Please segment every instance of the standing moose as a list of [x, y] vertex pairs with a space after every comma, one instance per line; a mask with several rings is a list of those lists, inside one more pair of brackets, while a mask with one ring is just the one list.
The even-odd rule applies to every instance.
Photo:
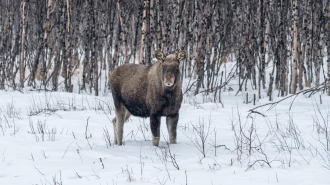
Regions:
[[114, 140], [115, 144], [122, 145], [123, 133], [124, 124], [131, 115], [142, 117], [150, 117], [150, 126], [152, 134], [152, 143], [155, 147], [159, 145], [160, 133], [160, 124], [161, 116], [166, 116], [166, 122], [169, 135], [169, 140], [171, 144], [176, 144], [176, 132], [179, 115], [179, 110], [181, 106], [182, 99], [181, 74], [179, 66], [180, 62], [186, 58], [186, 52], [182, 51], [176, 55], [172, 54], [166, 56], [160, 51], [155, 51], [155, 57], [159, 60], [150, 66], [134, 64], [125, 64], [118, 67], [114, 70], [110, 77], [111, 89], [114, 102], [116, 118], [112, 119], [114, 131]]

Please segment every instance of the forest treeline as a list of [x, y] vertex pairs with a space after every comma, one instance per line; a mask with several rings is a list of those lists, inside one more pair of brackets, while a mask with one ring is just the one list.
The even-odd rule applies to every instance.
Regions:
[[[330, 59], [327, 55], [330, 51], [330, 0], [83, 0], [0, 0], [0, 89], [11, 88], [18, 89], [27, 86], [33, 88], [54, 91], [60, 90], [72, 92], [74, 86], [98, 96], [101, 83], [109, 88], [109, 75], [116, 66], [134, 61], [146, 65], [151, 65], [154, 50], [159, 49], [168, 54], [186, 50], [189, 56], [182, 66], [183, 77], [195, 77], [194, 90], [196, 94], [202, 92], [210, 93], [223, 87], [221, 66], [232, 60], [237, 61], [232, 73], [226, 72], [226, 80], [234, 75], [239, 81], [239, 90], [245, 91], [248, 85], [252, 84], [252, 88], [259, 91], [259, 99], [263, 90], [272, 100], [273, 89], [280, 90], [278, 96], [286, 96], [289, 92], [293, 94], [307, 87], [324, 85], [327, 89], [330, 72]], [[327, 58], [327, 66], [322, 62]], [[73, 80], [78, 77], [79, 83]]]

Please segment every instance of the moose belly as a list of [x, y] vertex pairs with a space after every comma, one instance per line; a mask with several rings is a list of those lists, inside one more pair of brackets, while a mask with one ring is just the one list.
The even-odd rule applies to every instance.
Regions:
[[133, 116], [144, 117], [149, 117], [149, 112], [146, 107], [146, 106], [140, 104], [129, 102], [131, 103], [127, 103], [123, 102], [125, 107], [126, 107], [126, 108]]
[[174, 107], [164, 107], [161, 112], [163, 113], [160, 115], [164, 116], [167, 116], [178, 113], [179, 112], [178, 108]]

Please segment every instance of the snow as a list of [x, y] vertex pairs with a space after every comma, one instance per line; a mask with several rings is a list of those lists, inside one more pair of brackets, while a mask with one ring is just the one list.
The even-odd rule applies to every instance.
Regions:
[[[114, 116], [112, 99], [111, 95], [96, 97], [92, 95], [58, 92], [27, 92], [0, 91], [0, 184], [81, 184], [190, 184], [244, 184], [248, 185], [269, 184], [316, 184], [321, 185], [330, 184], [329, 170], [325, 166], [330, 164], [323, 146], [321, 142], [326, 142], [324, 127], [314, 126], [317, 118], [322, 125], [324, 116], [326, 124], [330, 116], [329, 97], [324, 94], [318, 93], [310, 98], [302, 94], [297, 97], [288, 98], [267, 112], [268, 106], [255, 109], [267, 117], [257, 114], [249, 114], [249, 110], [257, 106], [269, 103], [266, 97], [255, 103], [244, 104], [245, 94], [235, 95], [237, 91], [227, 91], [222, 93], [222, 102], [224, 107], [219, 103], [212, 103], [213, 96], [205, 97], [186, 94], [181, 108], [178, 129], [177, 144], [170, 145], [170, 150], [177, 163], [179, 170], [173, 165], [166, 142], [168, 135], [164, 117], [161, 126], [162, 137], [159, 148], [152, 146], [148, 119], [133, 117], [124, 126], [125, 146], [107, 146], [104, 137], [104, 129], [108, 129], [113, 141], [113, 127], [110, 121]], [[254, 148], [249, 156], [248, 145], [243, 145], [241, 154], [236, 148], [236, 141], [232, 123], [235, 131], [239, 136], [239, 119], [243, 132], [247, 135], [252, 124], [255, 129], [252, 133], [252, 146], [263, 150], [264, 155]], [[210, 131], [206, 141], [206, 154], [205, 159], [193, 142], [199, 139], [196, 131], [204, 124], [205, 132]], [[256, 163], [249, 168], [256, 160], [265, 160], [265, 155], [270, 162], [271, 168], [264, 162]], [[217, 147], [216, 154], [211, 144], [215, 142], [219, 145], [225, 145], [228, 149], [224, 147]], [[280, 148], [280, 141], [287, 141], [287, 150]], [[44, 126], [44, 140], [37, 128]], [[256, 91], [248, 91], [250, 99]], [[279, 137], [280, 129], [285, 133], [284, 137]], [[278, 101], [282, 97], [275, 97], [273, 102]], [[36, 134], [32, 133], [31, 125], [33, 125]], [[321, 95], [323, 104], [318, 101]], [[293, 135], [294, 130], [299, 134]]]

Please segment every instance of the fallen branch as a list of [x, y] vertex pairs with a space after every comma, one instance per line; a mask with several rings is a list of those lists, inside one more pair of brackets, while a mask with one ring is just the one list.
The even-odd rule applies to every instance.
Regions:
[[326, 86], [325, 83], [323, 83], [318, 86], [313, 88], [303, 90], [295, 94], [292, 94], [278, 101], [270, 103], [268, 103], [261, 105], [249, 110], [248, 112], [251, 112], [247, 115], [249, 116], [252, 113], [256, 113], [262, 115], [263, 117], [267, 117], [265, 115], [257, 111], [254, 110], [259, 108], [270, 105], [270, 107], [266, 110], [268, 111], [272, 109], [278, 104], [283, 101], [294, 96], [296, 96], [292, 102], [291, 101], [290, 110], [291, 108], [293, 103], [297, 96], [302, 93], [303, 94], [305, 94], [310, 93], [308, 97], [309, 97], [314, 94], [325, 88], [329, 88], [330, 86]]

